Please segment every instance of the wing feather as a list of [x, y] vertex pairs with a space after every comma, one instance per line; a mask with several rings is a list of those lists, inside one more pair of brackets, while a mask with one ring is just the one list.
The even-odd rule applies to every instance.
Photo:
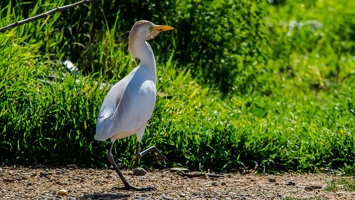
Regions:
[[114, 123], [118, 123], [118, 119], [113, 120], [112, 116], [113, 116], [115, 112], [119, 109], [122, 98], [131, 77], [130, 74], [123, 79], [117, 83], [111, 88], [106, 97], [103, 103], [98, 116], [96, 128], [96, 134], [95, 139], [97, 140], [101, 140], [101, 141], [109, 139], [114, 133], [112, 133], [112, 129], [111, 129]]

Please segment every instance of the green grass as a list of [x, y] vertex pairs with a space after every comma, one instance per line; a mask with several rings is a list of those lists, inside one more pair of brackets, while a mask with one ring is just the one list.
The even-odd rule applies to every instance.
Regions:
[[[257, 171], [320, 171], [326, 168], [353, 169], [355, 164], [355, 93], [355, 60], [353, 55], [355, 44], [355, 3], [343, 0], [287, 1], [279, 5], [271, 5], [257, 1], [239, 0], [231, 3], [215, 0], [213, 4], [196, 1], [181, 1], [174, 4], [151, 4], [145, 1], [141, 7], [135, 7], [136, 2], [127, 2], [114, 6], [108, 1], [96, 2], [12, 29], [0, 35], [0, 128], [0, 158], [3, 164], [21, 164], [26, 165], [75, 163], [82, 166], [103, 166], [108, 163], [105, 156], [109, 143], [94, 141], [96, 118], [102, 102], [109, 88], [100, 89], [99, 84], [103, 82], [113, 84], [125, 76], [137, 63], [127, 54], [127, 34], [135, 20], [145, 18], [160, 24], [166, 23], [175, 27], [175, 31], [165, 33], [150, 42], [156, 55], [158, 74], [158, 91], [166, 93], [168, 97], [158, 97], [156, 106], [143, 138], [142, 149], [155, 144], [170, 160], [164, 167], [179, 165], [202, 170], [243, 170], [257, 166]], [[11, 4], [1, 5], [0, 21], [2, 25], [66, 4], [72, 1], [43, 1], [38, 3]], [[136, 140], [133, 136], [117, 141], [114, 155], [127, 167], [137, 166], [158, 167], [149, 156], [140, 160], [134, 159]], [[66, 72], [58, 61], [64, 58], [74, 61], [81, 71], [77, 76]], [[48, 69], [52, 65], [60, 79], [52, 81], [38, 79], [54, 73]], [[291, 24], [298, 24], [291, 31]]]
[[328, 183], [325, 189], [325, 191], [332, 192], [336, 192], [340, 190], [351, 191], [355, 191], [355, 180], [353, 178], [349, 179], [343, 178], [339, 178], [341, 179], [336, 179], [329, 182]]

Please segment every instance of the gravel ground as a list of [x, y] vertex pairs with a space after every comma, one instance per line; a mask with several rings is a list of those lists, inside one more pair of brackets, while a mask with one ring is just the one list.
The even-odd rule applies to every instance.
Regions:
[[3, 167], [0, 171], [0, 199], [81, 199], [85, 200], [92, 199], [355, 199], [355, 192], [350, 191], [326, 192], [324, 189], [329, 181], [341, 177], [333, 175], [321, 173], [313, 174], [286, 174], [282, 175], [250, 174], [242, 175], [238, 173], [212, 174], [203, 174], [196, 172], [173, 172], [169, 170], [163, 170], [149, 171], [143, 176], [137, 176], [133, 175], [132, 170], [123, 170], [128, 181], [135, 186], [155, 186], [157, 190], [149, 191], [128, 191], [122, 189], [123, 185], [116, 173], [111, 169], [78, 168], [74, 165], [61, 168], [47, 168]]

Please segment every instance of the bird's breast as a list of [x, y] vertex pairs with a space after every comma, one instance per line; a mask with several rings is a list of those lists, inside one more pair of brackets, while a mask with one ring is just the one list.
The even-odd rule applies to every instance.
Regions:
[[156, 96], [156, 86], [154, 82], [150, 80], [147, 80], [143, 82], [139, 90], [139, 93], [142, 95], [152, 96]]

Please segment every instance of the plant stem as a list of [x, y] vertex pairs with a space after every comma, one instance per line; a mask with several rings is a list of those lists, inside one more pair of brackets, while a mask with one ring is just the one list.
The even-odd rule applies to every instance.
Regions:
[[1, 28], [0, 27], [0, 32], [4, 32], [9, 29], [12, 28], [19, 26], [23, 24], [31, 22], [39, 19], [42, 18], [48, 17], [48, 16], [57, 12], [62, 11], [67, 9], [72, 8], [85, 3], [89, 3], [94, 1], [96, 0], [83, 0], [69, 5], [61, 6], [63, 7], [58, 7], [44, 13], [28, 18], [8, 25]]

